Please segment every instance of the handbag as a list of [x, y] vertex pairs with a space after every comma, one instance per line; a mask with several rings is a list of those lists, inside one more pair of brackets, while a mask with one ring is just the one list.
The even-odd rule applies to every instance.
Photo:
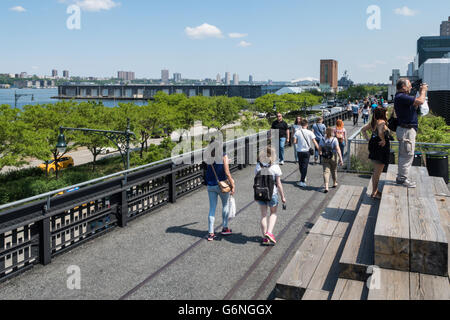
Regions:
[[387, 125], [389, 129], [390, 130], [394, 132], [398, 131], [397, 130], [398, 124], [398, 120], [395, 116], [394, 118], [394, 113], [393, 113], [388, 121], [388, 123]]
[[305, 137], [303, 133], [303, 131], [304, 130], [300, 129], [301, 132], [304, 138], [304, 139], [307, 144], [309, 148], [309, 151], [310, 155], [314, 155], [314, 149], [312, 148], [311, 147], [309, 143]]
[[215, 166], [211, 165], [212, 169], [218, 183], [220, 189], [222, 193], [229, 193], [231, 190], [231, 186], [228, 180], [223, 181], [219, 181], [219, 180], [214, 167]]

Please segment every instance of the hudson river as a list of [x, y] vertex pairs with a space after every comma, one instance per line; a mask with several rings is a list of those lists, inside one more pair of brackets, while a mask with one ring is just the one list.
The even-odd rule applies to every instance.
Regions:
[[[34, 101], [31, 101], [31, 96], [26, 96], [20, 97], [17, 103], [17, 107], [21, 108], [25, 105], [31, 105], [51, 103], [55, 103], [61, 100], [56, 99], [51, 99], [51, 97], [58, 95], [58, 91], [57, 87], [52, 89], [0, 89], [0, 105], [4, 104], [8, 104], [14, 107], [15, 102], [14, 95], [15, 91], [18, 94], [34, 94]], [[107, 100], [95, 100], [98, 101], [102, 101], [105, 106], [112, 107], [117, 106], [121, 102], [127, 103], [131, 101]], [[146, 101], [134, 101], [135, 104], [139, 105], [143, 105], [147, 103]], [[76, 100], [85, 102], [89, 100], [87, 100]]]

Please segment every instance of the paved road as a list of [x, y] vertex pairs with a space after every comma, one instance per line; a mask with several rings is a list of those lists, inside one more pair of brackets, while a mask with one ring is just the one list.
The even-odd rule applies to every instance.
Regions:
[[[174, 204], [170, 204], [152, 213], [134, 220], [125, 229], [117, 228], [105, 235], [57, 257], [47, 266], [37, 265], [31, 270], [0, 284], [0, 299], [189, 299], [270, 299], [276, 282], [305, 237], [307, 233], [336, 191], [325, 194], [319, 192], [322, 182], [322, 167], [317, 165], [309, 167], [308, 180], [310, 187], [301, 189], [295, 185], [299, 178], [298, 165], [293, 162], [293, 149], [286, 150], [288, 162], [282, 167], [284, 188], [286, 193], [288, 207], [286, 211], [280, 211], [274, 232], [279, 243], [273, 247], [260, 247], [259, 208], [253, 200], [253, 166], [233, 173], [237, 183], [236, 201], [238, 213], [230, 225], [234, 234], [227, 237], [219, 237], [218, 241], [208, 242], [203, 238], [207, 232], [208, 198], [207, 191], [203, 188]], [[67, 289], [67, 268], [73, 264], [81, 268], [81, 290], [71, 290]], [[339, 184], [368, 186], [369, 178], [342, 173], [339, 177]], [[220, 228], [221, 216], [217, 209], [216, 226]]]

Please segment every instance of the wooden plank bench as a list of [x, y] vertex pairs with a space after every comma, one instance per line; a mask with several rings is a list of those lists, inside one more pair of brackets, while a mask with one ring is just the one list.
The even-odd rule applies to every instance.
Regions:
[[369, 289], [368, 300], [450, 300], [450, 286], [447, 277], [443, 277], [417, 273], [383, 269], [379, 269], [380, 280], [378, 288], [374, 286]]
[[331, 300], [366, 300], [367, 298], [368, 290], [365, 282], [340, 278], [339, 278], [334, 290]]
[[409, 221], [410, 229], [410, 271], [427, 274], [442, 276], [448, 276], [448, 241], [444, 230], [441, 224], [441, 219], [435, 197], [433, 185], [433, 181], [428, 175], [426, 167], [411, 167], [410, 174], [413, 180], [417, 182], [417, 187], [408, 189]]
[[[446, 234], [447, 240], [450, 240], [450, 193], [448, 188], [443, 178], [439, 177], [431, 177], [433, 184], [433, 190], [435, 194], [435, 197], [441, 220], [441, 224]], [[450, 264], [448, 264], [448, 273], [450, 277]]]
[[339, 259], [345, 243], [345, 239], [349, 231], [353, 219], [359, 206], [361, 195], [364, 189], [362, 187], [348, 186], [341, 186], [338, 190], [325, 211], [314, 226], [278, 280], [275, 289], [276, 296], [280, 298], [292, 300], [309, 299], [329, 299], [337, 281], [339, 270]]
[[378, 213], [374, 234], [374, 261], [376, 265], [382, 268], [391, 269], [402, 271], [409, 271], [410, 267], [409, 259], [410, 253], [410, 234], [408, 204], [408, 189], [397, 185], [395, 181], [396, 179], [397, 166], [391, 164], [388, 169], [384, 183], [383, 194]]
[[[370, 275], [367, 272], [367, 267], [374, 264], [374, 233], [379, 206], [379, 201], [371, 198], [372, 188], [372, 179], [368, 187], [367, 192], [363, 194], [362, 202], [354, 221], [343, 251], [341, 258], [339, 262], [340, 268], [340, 272], [339, 277], [345, 279], [362, 281], [366, 281]], [[380, 180], [381, 186], [386, 177], [386, 173], [382, 173]]]

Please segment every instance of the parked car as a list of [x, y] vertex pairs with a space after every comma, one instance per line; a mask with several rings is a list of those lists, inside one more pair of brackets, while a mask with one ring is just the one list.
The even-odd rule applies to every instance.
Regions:
[[[50, 173], [55, 172], [57, 164], [58, 170], [59, 170], [72, 167], [74, 166], [74, 161], [72, 157], [70, 156], [65, 156], [58, 159], [56, 164], [55, 166], [55, 160], [48, 160], [48, 161], [43, 163], [43, 164], [38, 165], [38, 169], [39, 168], [44, 171], [47, 169], [47, 172]], [[48, 168], [46, 165], [46, 163], [48, 163]]]

